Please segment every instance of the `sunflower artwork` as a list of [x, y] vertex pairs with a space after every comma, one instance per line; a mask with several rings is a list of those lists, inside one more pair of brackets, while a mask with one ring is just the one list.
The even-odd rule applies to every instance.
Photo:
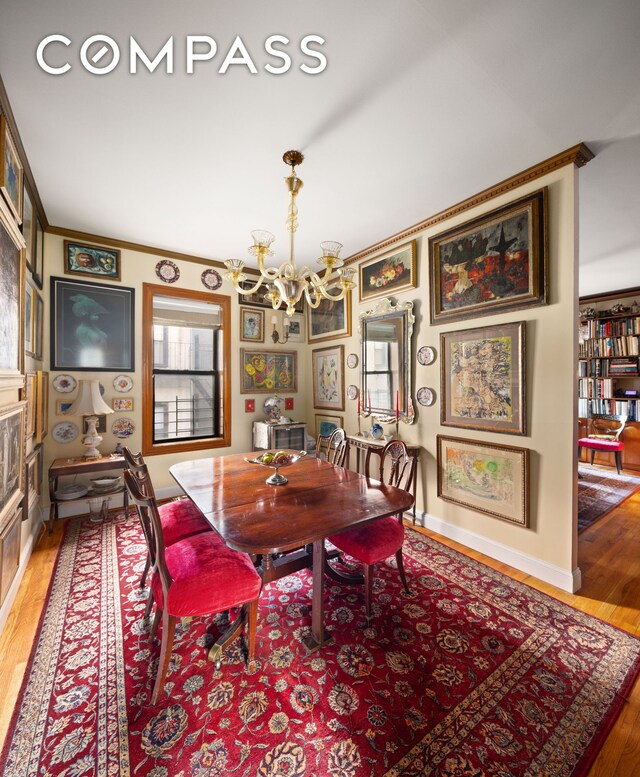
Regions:
[[241, 393], [248, 393], [293, 392], [297, 391], [296, 352], [276, 352], [262, 351], [258, 352], [245, 349], [241, 349]]

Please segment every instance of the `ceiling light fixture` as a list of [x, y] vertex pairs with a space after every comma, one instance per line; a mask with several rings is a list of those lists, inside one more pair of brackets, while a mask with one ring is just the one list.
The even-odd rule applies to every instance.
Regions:
[[253, 287], [243, 288], [240, 284], [249, 277], [243, 271], [245, 263], [237, 258], [224, 261], [227, 269], [226, 277], [232, 281], [235, 291], [242, 295], [254, 294], [264, 283], [266, 287], [265, 301], [271, 302], [273, 309], [278, 309], [284, 302], [287, 315], [292, 316], [295, 312], [295, 306], [304, 293], [308, 306], [316, 309], [323, 298], [329, 300], [342, 300], [355, 285], [352, 279], [356, 268], [345, 268], [339, 256], [343, 244], [333, 241], [326, 241], [320, 244], [323, 254], [317, 261], [325, 268], [321, 276], [306, 265], [299, 270], [295, 262], [294, 239], [298, 224], [296, 198], [304, 183], [296, 174], [296, 166], [302, 163], [304, 156], [300, 151], [290, 150], [283, 155], [283, 161], [291, 167], [291, 173], [285, 180], [290, 196], [287, 225], [290, 236], [290, 259], [277, 267], [265, 267], [265, 259], [274, 253], [269, 249], [275, 235], [263, 230], [252, 231], [254, 243], [248, 250], [257, 258], [260, 277]]

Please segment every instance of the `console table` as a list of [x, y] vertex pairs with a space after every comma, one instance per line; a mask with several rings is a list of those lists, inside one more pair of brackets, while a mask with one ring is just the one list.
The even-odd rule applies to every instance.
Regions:
[[[356, 452], [356, 471], [360, 473], [361, 463], [364, 464], [364, 459], [368, 450], [380, 455], [387, 442], [383, 440], [378, 440], [368, 437], [367, 438], [356, 435], [347, 435], [347, 441], [348, 445], [347, 450], [345, 466], [350, 468], [350, 457], [351, 449], [354, 448]], [[415, 503], [416, 495], [417, 474], [420, 454], [420, 446], [416, 445], [410, 445], [405, 443], [409, 457], [412, 459], [411, 486], [411, 491], [414, 498], [414, 502], [412, 512], [414, 525], [416, 520], [416, 507]]]
[[124, 511], [128, 510], [128, 492], [124, 485], [108, 493], [100, 492], [92, 492], [91, 488], [87, 494], [70, 499], [58, 500], [55, 495], [58, 488], [59, 478], [65, 476], [76, 476], [103, 472], [116, 469], [123, 469], [127, 466], [124, 457], [119, 455], [107, 455], [94, 459], [86, 459], [82, 457], [68, 458], [60, 458], [53, 461], [48, 471], [50, 507], [49, 512], [48, 532], [52, 532], [54, 520], [59, 519], [59, 504], [66, 504], [82, 500], [86, 501], [95, 498], [107, 498], [122, 493], [124, 502]]

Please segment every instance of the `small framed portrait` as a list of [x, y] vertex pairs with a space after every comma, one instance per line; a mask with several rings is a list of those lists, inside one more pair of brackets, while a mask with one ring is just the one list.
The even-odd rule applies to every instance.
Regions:
[[415, 288], [417, 284], [416, 275], [416, 241], [413, 240], [383, 255], [361, 263], [359, 267], [359, 279], [360, 301], [364, 301], [375, 297], [392, 295], [407, 289]]
[[288, 322], [288, 340], [292, 342], [306, 342], [305, 331], [305, 320], [304, 315], [297, 313], [290, 317], [284, 316], [284, 325], [287, 326], [287, 320]]
[[245, 307], [240, 307], [240, 340], [247, 342], [264, 342], [265, 311], [253, 308]]
[[121, 281], [120, 251], [92, 245], [76, 243], [64, 240], [64, 272], [71, 275], [99, 277], [105, 279]]

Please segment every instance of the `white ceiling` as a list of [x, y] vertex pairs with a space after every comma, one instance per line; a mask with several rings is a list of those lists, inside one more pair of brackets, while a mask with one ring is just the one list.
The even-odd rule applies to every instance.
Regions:
[[[598, 156], [580, 171], [581, 294], [640, 285], [640, 2], [636, 0], [307, 0], [188, 0], [100, 0], [0, 0], [0, 69], [50, 224], [216, 259], [246, 258], [252, 228], [266, 228], [276, 234], [277, 259], [287, 258], [284, 150], [300, 148], [307, 157], [298, 171], [306, 183], [299, 200], [298, 260], [314, 260], [321, 240], [341, 240], [345, 257], [583, 140]], [[112, 36], [123, 50], [119, 66], [107, 76], [93, 76], [80, 67], [78, 52], [83, 41], [96, 32]], [[128, 73], [129, 34], [152, 56], [172, 34], [175, 42], [175, 73]], [[51, 46], [49, 59], [57, 65], [68, 55], [73, 70], [63, 76], [46, 75], [36, 64], [35, 49], [41, 39], [54, 32], [70, 37], [71, 47]], [[197, 63], [195, 75], [185, 75], [185, 36], [211, 34], [220, 47], [214, 61]], [[280, 63], [264, 53], [263, 41], [271, 34], [287, 35], [294, 66], [285, 75], [269, 75], [263, 65]], [[323, 36], [328, 68], [318, 76], [304, 75], [297, 66], [317, 63], [299, 53], [298, 42], [307, 33]], [[236, 35], [240, 35], [259, 69], [255, 76], [240, 65], [222, 75], [217, 72]]]

